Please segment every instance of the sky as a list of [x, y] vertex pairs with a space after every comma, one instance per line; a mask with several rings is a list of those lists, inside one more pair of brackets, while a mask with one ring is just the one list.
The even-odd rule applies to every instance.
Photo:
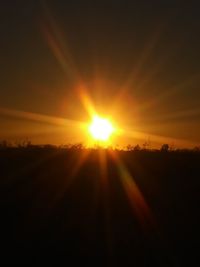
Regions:
[[200, 144], [200, 23], [199, 12], [200, 4], [196, 1], [185, 2], [176, 0], [172, 1], [80, 1], [67, 1], [55, 0], [50, 1], [28, 0], [10, 1], [2, 0], [0, 4], [0, 122], [0, 140], [5, 139], [17, 142], [28, 139], [35, 143], [42, 143], [63, 144], [81, 142], [85, 143], [88, 137], [83, 124], [91, 119], [84, 98], [88, 99], [98, 113], [112, 118], [117, 127], [124, 130], [119, 135], [113, 138], [113, 145], [119, 145], [149, 142], [152, 146], [168, 143], [174, 146], [192, 147]]

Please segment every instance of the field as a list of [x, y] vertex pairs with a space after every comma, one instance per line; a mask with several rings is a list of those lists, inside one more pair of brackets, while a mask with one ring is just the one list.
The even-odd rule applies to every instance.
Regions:
[[65, 266], [188, 266], [198, 266], [200, 241], [199, 237], [200, 229], [199, 209], [200, 197], [200, 153], [192, 151], [172, 151], [168, 152], [156, 151], [123, 151], [50, 148], [32, 147], [28, 148], [8, 148], [0, 150], [0, 206], [1, 212], [0, 229], [1, 251], [0, 264], [25, 264], [29, 266], [37, 266], [41, 264], [61, 264]]

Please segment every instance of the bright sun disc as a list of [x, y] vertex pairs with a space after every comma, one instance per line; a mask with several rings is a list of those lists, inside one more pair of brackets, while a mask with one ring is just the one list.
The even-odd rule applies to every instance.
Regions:
[[114, 129], [110, 121], [107, 119], [102, 118], [98, 116], [94, 116], [92, 121], [90, 125], [89, 126], [89, 131], [93, 139], [101, 141], [107, 141], [110, 137], [114, 130]]

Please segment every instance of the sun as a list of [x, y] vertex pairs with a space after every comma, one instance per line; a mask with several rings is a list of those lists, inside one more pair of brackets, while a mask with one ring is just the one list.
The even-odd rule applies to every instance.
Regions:
[[96, 115], [95, 115], [92, 120], [91, 124], [89, 126], [89, 132], [93, 139], [96, 140], [105, 142], [109, 140], [110, 136], [113, 134], [114, 130], [114, 128], [112, 124], [108, 119], [100, 117]]

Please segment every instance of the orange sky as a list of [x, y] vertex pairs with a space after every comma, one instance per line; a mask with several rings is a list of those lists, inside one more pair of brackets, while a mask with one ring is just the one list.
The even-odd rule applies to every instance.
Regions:
[[89, 1], [87, 5], [79, 0], [75, 3], [60, 0], [45, 4], [38, 0], [9, 4], [5, 0], [1, 7], [2, 12], [1, 17], [0, 32], [1, 36], [0, 53], [1, 62], [0, 67], [0, 139], [6, 139], [15, 141], [28, 139], [35, 143], [47, 143], [58, 144], [79, 142], [88, 143], [88, 132], [80, 128], [91, 120], [91, 105], [99, 115], [111, 117], [114, 123], [122, 130], [120, 135], [113, 136], [112, 144], [122, 146], [139, 143], [149, 142], [151, 146], [159, 146], [163, 143], [168, 143], [174, 146], [192, 147], [200, 143], [200, 63], [199, 7], [190, 3], [184, 4], [173, 0], [173, 10], [169, 1], [158, 4], [129, 1], [124, 1], [119, 6], [116, 2], [108, 3]]

